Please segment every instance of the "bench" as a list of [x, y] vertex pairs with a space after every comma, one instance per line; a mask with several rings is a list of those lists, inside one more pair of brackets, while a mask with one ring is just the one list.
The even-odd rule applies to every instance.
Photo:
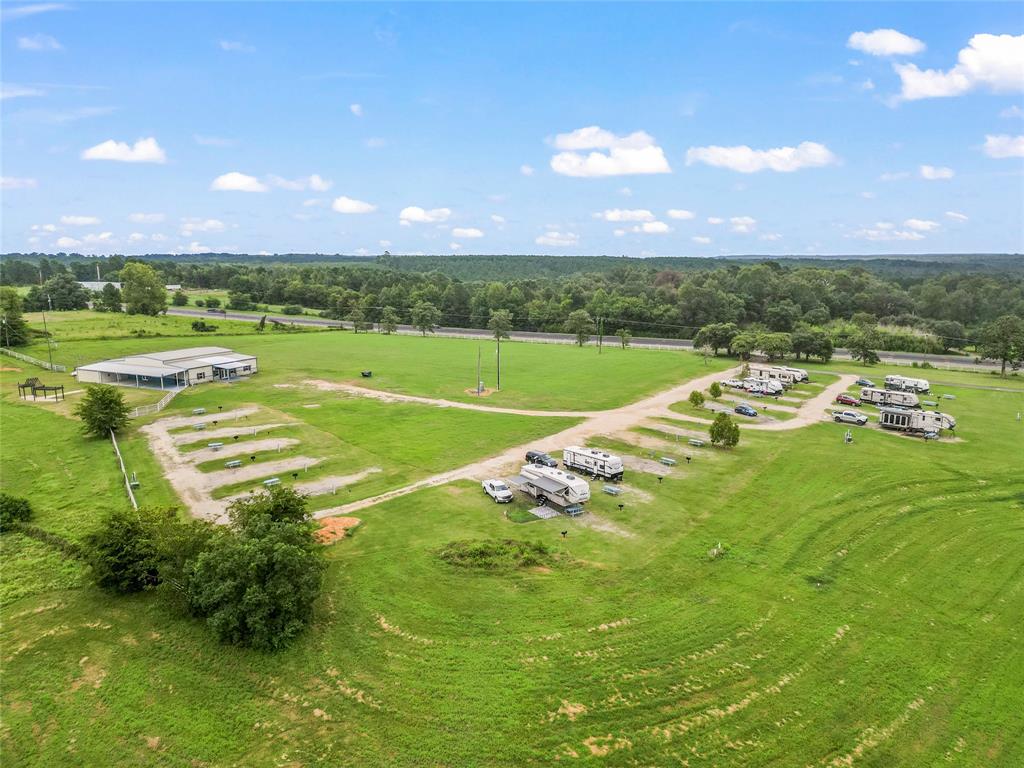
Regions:
[[942, 398], [948, 400], [955, 400], [957, 396], [950, 394], [944, 394], [943, 393]]
[[935, 401], [927, 400], [923, 400], [920, 402], [924, 405], [929, 406], [935, 406], [939, 404]]
[[263, 481], [263, 486], [269, 487], [279, 485], [281, 481], [278, 477], [274, 477]]
[[193, 429], [198, 431], [201, 430], [205, 430], [206, 428], [206, 424], [204, 423], [198, 423], [193, 425]]
[[202, 415], [206, 413], [206, 409], [202, 407], [200, 407], [192, 410], [192, 414], [195, 415]]
[[217, 450], [224, 446], [223, 442], [211, 442], [206, 445], [209, 449]]
[[690, 438], [688, 441], [689, 445], [696, 447], [705, 447], [705, 441], [695, 438]]
[[231, 460], [225, 463], [225, 467], [231, 469], [240, 467], [242, 464], [242, 460]]
[[676, 460], [669, 457], [662, 456], [657, 460], [662, 464], [666, 466], [674, 466], [677, 464]]
[[363, 370], [365, 371], [361, 371], [361, 377], [366, 378], [371, 378], [372, 376], [372, 371], [370, 370]]
[[622, 491], [620, 487], [612, 485], [605, 485], [602, 489], [603, 492], [609, 495], [616, 496], [621, 495]]

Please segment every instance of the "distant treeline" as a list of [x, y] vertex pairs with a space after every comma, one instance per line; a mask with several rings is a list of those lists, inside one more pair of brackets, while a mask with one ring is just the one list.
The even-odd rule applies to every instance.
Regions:
[[[612, 268], [587, 270], [592, 257], [385, 257], [372, 264], [318, 264], [298, 265], [157, 259], [148, 261], [167, 283], [179, 283], [188, 289], [229, 290], [229, 308], [251, 309], [259, 305], [287, 305], [320, 311], [327, 318], [348, 319], [355, 313], [367, 322], [377, 322], [386, 308], [391, 308], [406, 322], [415, 305], [425, 301], [439, 308], [441, 325], [485, 328], [494, 310], [508, 310], [515, 330], [562, 331], [571, 312], [582, 309], [603, 322], [606, 334], [623, 327], [635, 335], [692, 338], [701, 327], [715, 323], [735, 323], [741, 327], [789, 333], [803, 326], [828, 329], [839, 346], [853, 327], [877, 321], [888, 335], [885, 348], [927, 352], [970, 346], [981, 326], [1003, 315], [1024, 315], [1024, 272], [1015, 267], [996, 275], [961, 270], [971, 257], [961, 257], [961, 264], [930, 265], [937, 273], [879, 275], [861, 262], [802, 261], [611, 259]], [[97, 264], [102, 280], [116, 280], [127, 259], [119, 256], [102, 259], [5, 258], [0, 265], [0, 284], [27, 285], [69, 274], [80, 280], [95, 280]], [[452, 278], [440, 267], [463, 260], [482, 268], [475, 279]], [[509, 258], [522, 268], [522, 277], [501, 279], [499, 265]], [[1014, 259], [989, 256], [989, 270]], [[566, 274], [546, 274], [544, 270], [567, 270]]]

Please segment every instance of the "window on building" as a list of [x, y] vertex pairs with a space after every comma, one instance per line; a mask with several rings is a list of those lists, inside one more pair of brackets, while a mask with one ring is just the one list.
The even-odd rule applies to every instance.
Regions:
[[202, 380], [206, 378], [206, 376], [205, 372], [200, 372], [196, 374], [196, 380]]

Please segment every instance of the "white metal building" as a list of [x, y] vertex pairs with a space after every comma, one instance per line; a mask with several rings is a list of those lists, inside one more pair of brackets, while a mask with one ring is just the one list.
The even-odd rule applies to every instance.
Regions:
[[108, 360], [78, 367], [74, 373], [80, 383], [99, 383], [161, 389], [172, 389], [219, 380], [230, 380], [249, 376], [258, 371], [256, 357], [235, 352], [227, 348], [211, 346], [142, 354]]

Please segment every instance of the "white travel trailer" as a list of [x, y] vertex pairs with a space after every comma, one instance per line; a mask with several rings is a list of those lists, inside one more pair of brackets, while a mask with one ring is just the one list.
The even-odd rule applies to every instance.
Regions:
[[574, 470], [582, 474], [617, 481], [622, 479], [624, 471], [622, 462], [619, 457], [599, 450], [576, 446], [569, 446], [563, 450], [563, 464], [566, 469]]
[[887, 390], [875, 388], [862, 388], [861, 393], [861, 401], [880, 406], [898, 406], [906, 408], [919, 408], [920, 404], [918, 396], [912, 392], [907, 392], [896, 390]]
[[757, 378], [775, 380], [780, 382], [787, 387], [794, 385], [796, 382], [796, 374], [789, 370], [780, 366], [773, 366], [753, 364], [749, 366], [750, 375]]
[[938, 432], [943, 429], [953, 430], [957, 424], [955, 418], [947, 414], [935, 411], [922, 411], [897, 408], [881, 408], [880, 412], [879, 421], [881, 427], [889, 429], [911, 433], [920, 434], [931, 432]]
[[777, 366], [782, 370], [786, 371], [792, 374], [796, 382], [809, 381], [809, 374], [807, 370], [803, 369], [785, 366]]
[[886, 375], [884, 384], [886, 389], [895, 390], [916, 392], [917, 393], [927, 393], [931, 390], [929, 380], [905, 377], [897, 375]]
[[743, 380], [743, 387], [747, 392], [762, 393], [772, 395], [781, 395], [785, 390], [783, 384], [776, 379], [761, 378], [752, 376]]
[[585, 503], [590, 497], [590, 488], [587, 481], [575, 475], [556, 468], [532, 464], [522, 466], [519, 476], [511, 479], [511, 483], [515, 485], [542, 504], [552, 503], [561, 507]]

